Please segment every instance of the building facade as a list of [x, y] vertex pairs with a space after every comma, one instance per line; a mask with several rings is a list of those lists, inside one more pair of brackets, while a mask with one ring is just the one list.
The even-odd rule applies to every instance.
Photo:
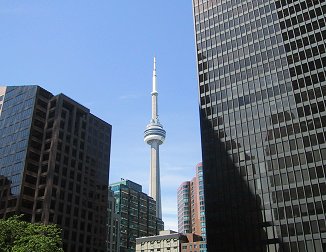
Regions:
[[136, 252], [158, 252], [156, 251], [165, 252], [201, 252], [200, 248], [202, 237], [192, 233], [184, 234], [179, 233], [169, 230], [159, 231], [159, 235], [152, 236], [146, 237], [141, 237], [136, 239]]
[[192, 232], [191, 213], [191, 204], [190, 185], [190, 181], [185, 181], [179, 186], [178, 191], [177, 199], [178, 211], [178, 232], [183, 234]]
[[186, 242], [187, 240], [186, 236], [182, 234], [169, 230], [159, 231], [159, 235], [157, 235], [146, 237], [137, 238], [136, 241], [137, 245], [136, 246], [136, 252], [151, 252], [155, 251], [168, 252], [180, 252], [181, 250], [181, 246], [182, 242]]
[[[191, 191], [193, 195], [191, 204], [192, 208], [192, 233], [194, 233], [201, 236], [205, 242], [206, 238], [206, 227], [205, 208], [205, 204], [203, 178], [203, 167], [202, 163], [198, 163], [196, 167], [196, 176], [193, 178]], [[206, 246], [203, 245], [202, 248]], [[201, 252], [204, 251], [203, 249]]]
[[120, 225], [121, 219], [120, 215], [116, 212], [116, 203], [113, 192], [109, 188], [108, 195], [108, 238], [107, 240], [108, 252], [120, 252]]
[[326, 251], [325, 205], [326, 188], [325, 171], [326, 154], [325, 133], [326, 121], [325, 106], [326, 84], [325, 23], [326, 1], [303, 0], [193, 0], [193, 7], [197, 54], [203, 163], [204, 169], [205, 198], [208, 251]]
[[106, 251], [107, 227], [107, 194], [110, 153], [111, 133], [111, 125], [92, 115], [88, 109], [64, 95], [60, 94], [55, 96], [39, 86], [9, 86], [0, 88], [0, 182], [0, 218], [5, 218], [15, 214], [23, 214], [27, 221], [58, 224], [63, 230], [64, 251]]
[[187, 239], [182, 240], [181, 249], [180, 251], [183, 252], [202, 252], [207, 251], [205, 241], [203, 244], [203, 239], [201, 236], [194, 233], [187, 233], [189, 234], [185, 234], [186, 238]]
[[163, 223], [160, 219], [156, 217], [156, 204], [154, 200], [142, 191], [142, 186], [129, 180], [122, 179], [120, 182], [110, 184], [110, 190], [113, 191], [116, 202], [116, 213], [120, 215], [121, 219], [120, 230], [120, 251], [123, 252], [135, 251], [136, 247], [136, 238], [140, 237], [157, 235], [160, 230], [163, 230]]
[[178, 189], [178, 231], [179, 233], [188, 234], [192, 233], [198, 235], [202, 238], [198, 247], [198, 251], [202, 252], [206, 251], [206, 231], [205, 208], [204, 190], [203, 181], [203, 168], [202, 163], [196, 164], [196, 176], [190, 181], [186, 181], [181, 184]]

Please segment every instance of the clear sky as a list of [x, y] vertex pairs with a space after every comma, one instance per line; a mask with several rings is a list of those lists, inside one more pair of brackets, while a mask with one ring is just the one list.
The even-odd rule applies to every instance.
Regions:
[[0, 85], [22, 85], [35, 84], [40, 85], [54, 94], [63, 93], [89, 108], [93, 114], [110, 123], [113, 127], [110, 175], [110, 182], [116, 182], [122, 178], [129, 179], [143, 185], [143, 190], [148, 194], [150, 147], [143, 142], [143, 132], [151, 117], [151, 88], [153, 58], [156, 54], [157, 64], [160, 120], [167, 132], [167, 138], [160, 150], [163, 217], [166, 229], [177, 229], [177, 214], [176, 191], [180, 183], [193, 177], [195, 173], [195, 165], [201, 161], [201, 152], [199, 128], [198, 99], [191, 0], [164, 1], [160, 0], [125, 1], [101, 0], [30, 0], [26, 1], [12, 0], [0, 0]]

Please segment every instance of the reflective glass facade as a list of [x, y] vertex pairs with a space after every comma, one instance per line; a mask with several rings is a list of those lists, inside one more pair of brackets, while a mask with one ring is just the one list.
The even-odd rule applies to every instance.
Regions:
[[116, 213], [116, 203], [113, 192], [109, 188], [108, 195], [108, 237], [107, 241], [108, 249], [109, 252], [119, 252], [120, 250], [120, 223], [121, 219], [120, 215]]
[[20, 193], [22, 177], [25, 164], [26, 153], [27, 149], [31, 126], [37, 87], [35, 86], [27, 86], [25, 87], [12, 87], [2, 88], [2, 93], [0, 90], [0, 99], [2, 102], [2, 107], [0, 117], [0, 176], [6, 177], [6, 179], [10, 181], [10, 194], [17, 197]]
[[63, 94], [55, 96], [41, 87], [35, 86], [19, 86], [15, 87], [0, 87], [0, 218], [6, 218], [14, 214], [23, 214], [26, 221], [46, 223], [55, 223], [62, 228], [63, 247], [66, 252], [103, 252], [107, 250], [107, 233], [108, 179], [110, 155], [111, 125], [92, 115], [88, 109]]
[[120, 229], [120, 252], [131, 252], [136, 251], [136, 238], [142, 237], [153, 236], [157, 234], [164, 229], [164, 222], [156, 217], [156, 203], [154, 199], [142, 192], [142, 186], [129, 180], [123, 180], [109, 185], [111, 190], [113, 191], [116, 202], [116, 213], [121, 216]]
[[303, 1], [287, 0], [278, 1], [260, 0], [193, 0], [194, 18], [197, 54], [204, 175], [208, 251], [326, 251], [326, 229], [325, 225], [326, 193], [325, 173], [326, 157], [325, 131], [326, 123], [325, 103], [326, 87], [325, 76], [326, 58], [325, 49], [326, 29], [325, 25], [326, 1], [308, 0]]

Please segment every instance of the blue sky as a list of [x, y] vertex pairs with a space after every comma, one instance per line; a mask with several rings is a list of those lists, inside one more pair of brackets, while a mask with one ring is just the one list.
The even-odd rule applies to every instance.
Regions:
[[101, 0], [86, 1], [82, 0], [48, 0], [36, 1], [0, 0], [0, 85], [19, 85], [38, 84], [55, 94], [63, 93], [91, 109], [92, 113], [113, 125], [110, 176], [110, 182], [115, 182], [123, 178], [132, 180], [142, 185], [144, 191], [148, 193], [149, 171], [149, 147], [143, 141], [143, 132], [150, 119], [151, 85], [153, 57], [156, 54], [157, 64], [160, 120], [167, 132], [167, 138], [160, 150], [163, 217], [167, 229], [177, 229], [177, 214], [176, 191], [180, 183], [193, 177], [195, 173], [195, 166], [201, 159], [195, 53], [191, 0], [165, 1], [161, 0], [123, 1]]

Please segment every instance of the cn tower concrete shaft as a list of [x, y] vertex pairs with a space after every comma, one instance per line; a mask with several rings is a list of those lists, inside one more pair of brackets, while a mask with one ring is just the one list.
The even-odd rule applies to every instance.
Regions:
[[161, 194], [160, 181], [160, 177], [159, 156], [159, 146], [158, 142], [155, 141], [151, 143], [151, 153], [150, 182], [150, 196], [156, 200], [156, 215], [158, 218], [162, 219]]
[[157, 100], [158, 96], [156, 78], [156, 62], [154, 57], [153, 82], [153, 89], [151, 93], [152, 97], [152, 117], [150, 122], [147, 126], [144, 132], [144, 141], [151, 146], [150, 176], [150, 195], [156, 202], [156, 217], [162, 219], [161, 193], [160, 182], [160, 174], [159, 151], [159, 146], [163, 143], [165, 139], [166, 133], [162, 126], [159, 122], [158, 115], [158, 104]]

